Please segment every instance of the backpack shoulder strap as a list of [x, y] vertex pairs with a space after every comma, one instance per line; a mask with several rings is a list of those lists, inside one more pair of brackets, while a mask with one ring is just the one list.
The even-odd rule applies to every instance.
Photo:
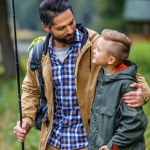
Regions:
[[34, 39], [33, 40], [29, 46], [27, 50], [27, 53], [29, 53], [31, 49], [32, 48], [34, 48], [32, 47], [36, 44], [34, 43], [37, 43], [42, 40], [44, 40], [45, 42], [46, 36], [40, 36]]
[[42, 64], [41, 63], [41, 59], [43, 52], [43, 48], [44, 40], [40, 40], [42, 41], [38, 41], [38, 42], [34, 44], [33, 48], [32, 59], [31, 57], [30, 67], [32, 71], [34, 71], [38, 69], [38, 65]]
[[41, 39], [39, 40], [32, 45], [31, 43], [31, 45], [28, 52], [30, 52], [31, 48], [33, 48], [30, 64], [30, 67], [32, 71], [33, 71], [37, 70], [38, 72], [38, 79], [40, 90], [40, 101], [39, 105], [37, 109], [37, 112], [34, 125], [36, 129], [41, 129], [41, 126], [42, 122], [46, 122], [46, 126], [47, 124], [48, 126], [49, 122], [47, 115], [47, 101], [45, 96], [44, 81], [42, 74], [42, 67], [41, 62], [42, 54], [46, 54], [44, 52], [45, 46], [44, 48], [45, 40], [46, 39]]
[[40, 94], [40, 97], [43, 99], [45, 99], [44, 83], [44, 82], [42, 74], [42, 70], [41, 59], [43, 52], [43, 48], [44, 40], [42, 40], [38, 41], [38, 42], [34, 44], [33, 48], [32, 59], [31, 57], [30, 67], [32, 71], [38, 70], [38, 79], [40, 87], [40, 92], [41, 90]]

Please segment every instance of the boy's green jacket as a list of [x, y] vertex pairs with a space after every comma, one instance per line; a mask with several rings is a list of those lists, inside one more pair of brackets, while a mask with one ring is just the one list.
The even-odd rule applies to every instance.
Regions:
[[102, 69], [98, 77], [98, 81], [96, 89], [95, 96], [92, 107], [90, 124], [89, 137], [89, 150], [99, 150], [100, 146], [107, 145], [111, 149], [112, 145], [114, 145], [121, 150], [145, 150], [144, 134], [148, 121], [146, 117], [142, 108], [132, 108], [128, 106], [124, 103], [122, 99], [122, 95], [127, 92], [133, 91], [135, 89], [130, 88], [130, 84], [137, 82], [136, 77], [137, 66], [130, 62], [131, 66], [120, 71], [114, 74], [105, 76]]

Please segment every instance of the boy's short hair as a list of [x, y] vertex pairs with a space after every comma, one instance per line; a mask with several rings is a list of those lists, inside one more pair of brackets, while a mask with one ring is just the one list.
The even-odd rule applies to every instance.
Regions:
[[129, 38], [123, 33], [119, 32], [115, 30], [108, 29], [104, 29], [102, 32], [102, 37], [106, 40], [111, 41], [109, 46], [108, 47], [108, 52], [112, 54], [117, 60], [118, 63], [121, 63], [128, 59], [129, 54], [130, 52], [131, 42]]

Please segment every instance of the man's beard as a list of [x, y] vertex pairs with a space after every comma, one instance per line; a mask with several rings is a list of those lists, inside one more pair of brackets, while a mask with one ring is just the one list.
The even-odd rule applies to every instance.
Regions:
[[61, 38], [56, 36], [51, 32], [52, 35], [55, 40], [62, 43], [67, 44], [72, 44], [75, 40], [75, 33], [74, 33], [72, 38], [68, 39], [66, 38], [72, 36], [68, 34], [66, 35], [64, 36], [66, 37]]

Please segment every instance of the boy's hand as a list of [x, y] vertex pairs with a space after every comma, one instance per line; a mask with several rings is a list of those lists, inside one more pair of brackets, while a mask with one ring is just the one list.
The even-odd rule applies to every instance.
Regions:
[[141, 87], [140, 84], [136, 83], [134, 83], [130, 85], [131, 86], [129, 87], [136, 88], [136, 91], [132, 91], [124, 94], [122, 98], [123, 99], [125, 103], [128, 103], [126, 104], [130, 107], [141, 107], [144, 103], [145, 102], [143, 92]]
[[98, 150], [111, 150], [106, 146], [108, 145], [105, 145], [103, 146]]

